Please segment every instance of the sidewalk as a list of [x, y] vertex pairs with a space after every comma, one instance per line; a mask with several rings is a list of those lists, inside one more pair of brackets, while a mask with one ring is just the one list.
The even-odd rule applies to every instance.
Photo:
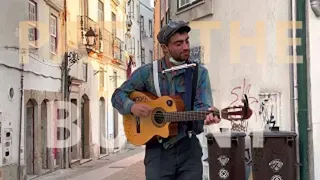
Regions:
[[108, 177], [103, 180], [145, 180], [145, 170], [143, 162], [143, 160], [130, 166]]
[[[130, 166], [139, 162], [143, 161], [144, 157], [144, 148], [140, 147], [135, 147], [131, 149], [124, 150], [124, 152], [120, 152], [115, 154], [111, 154], [98, 160], [92, 161], [73, 168], [58, 170], [52, 173], [47, 174], [33, 179], [34, 180], [102, 180], [106, 178], [109, 180], [112, 180], [109, 177]], [[143, 173], [144, 175], [144, 170]]]
[[[95, 170], [73, 178], [68, 179], [71, 180], [103, 180], [106, 178], [116, 180], [120, 179], [118, 178], [111, 178], [110, 176], [116, 174], [114, 173], [120, 172], [120, 177], [121, 176], [123, 171], [125, 171], [125, 168], [135, 167], [136, 166], [130, 166], [142, 161], [144, 157], [144, 152], [142, 152], [132, 156], [116, 162], [105, 166]], [[119, 175], [119, 174], [117, 175], [118, 177]]]

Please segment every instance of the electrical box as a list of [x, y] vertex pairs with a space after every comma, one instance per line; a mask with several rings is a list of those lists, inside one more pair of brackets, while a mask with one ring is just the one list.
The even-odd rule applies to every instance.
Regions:
[[13, 133], [12, 128], [5, 128], [7, 129], [3, 129], [3, 143], [2, 141], [3, 146], [2, 146], [3, 148], [2, 153], [3, 161], [3, 165], [6, 165], [11, 163], [12, 161], [12, 139]]
[[2, 124], [3, 118], [1, 110], [0, 111], [0, 167], [3, 165], [1, 160], [2, 158], [2, 148], [3, 150], [2, 145], [3, 138], [2, 133]]

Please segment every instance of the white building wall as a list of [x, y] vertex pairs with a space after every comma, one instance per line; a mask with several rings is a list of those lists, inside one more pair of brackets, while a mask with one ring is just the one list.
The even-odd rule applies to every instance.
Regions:
[[[0, 107], [1, 139], [4, 140], [3, 136], [7, 130], [12, 131], [11, 136], [11, 143], [9, 150], [9, 156], [7, 162], [3, 163], [3, 159], [5, 151], [2, 140], [0, 144], [0, 167], [3, 167], [2, 178], [11, 178], [16, 179], [16, 173], [9, 173], [9, 171], [16, 171], [18, 159], [18, 149], [19, 132], [20, 110], [22, 110], [22, 133], [21, 146], [22, 150], [21, 157], [21, 164], [25, 164], [24, 157], [25, 153], [24, 142], [24, 97], [22, 100], [22, 106], [20, 102], [21, 93], [20, 80], [22, 64], [24, 61], [24, 90], [32, 90], [56, 92], [59, 93], [61, 89], [61, 71], [59, 67], [60, 63], [59, 53], [55, 58], [51, 58], [49, 51], [49, 22], [50, 12], [54, 11], [43, 1], [36, 1], [38, 4], [38, 10], [37, 14], [39, 22], [38, 25], [38, 32], [40, 39], [39, 45], [37, 50], [28, 49], [28, 26], [28, 1], [19, 0], [21, 1], [4, 1], [0, 9], [1, 18], [0, 23], [4, 25], [0, 27], [0, 72], [2, 79], [0, 86]], [[13, 99], [9, 98], [9, 89], [13, 87]], [[58, 8], [63, 1], [59, 0], [54, 2]], [[6, 176], [9, 174], [14, 175], [14, 177]]]
[[[140, 33], [142, 45], [141, 49], [142, 48], [144, 48], [145, 63], [151, 63], [153, 60], [153, 33], [154, 29], [153, 24], [154, 24], [153, 15], [154, 11], [152, 6], [151, 5], [150, 0], [140, 0], [140, 15], [144, 17], [143, 27], [144, 27], [142, 31], [140, 28], [141, 34]], [[149, 21], [151, 21], [151, 26], [150, 28]]]
[[[7, 165], [14, 165], [16, 169], [18, 160], [18, 141], [19, 137], [20, 105], [20, 99], [21, 95], [20, 86], [20, 71], [14, 68], [21, 69], [20, 59], [21, 57], [19, 51], [19, 34], [17, 30], [19, 26], [19, 22], [25, 20], [27, 12], [25, 8], [27, 4], [27, 1], [21, 1], [23, 0], [14, 2], [5, 1], [0, 8], [0, 22], [3, 26], [0, 27], [0, 76], [2, 79], [0, 85], [0, 118], [1, 128], [0, 126], [1, 135], [0, 135], [3, 140], [4, 130], [8, 128], [12, 128], [12, 141], [10, 153], [11, 159], [8, 163], [3, 163], [4, 151], [4, 143], [5, 142], [1, 141], [0, 146], [0, 165], [1, 166], [5, 176], [5, 171], [11, 169], [5, 169], [11, 166]], [[13, 87], [14, 94], [13, 99], [9, 98], [9, 89]], [[4, 48], [7, 46], [14, 47], [9, 49]], [[8, 68], [7, 66], [11, 67], [13, 68]], [[15, 12], [14, 14], [10, 12]]]
[[[99, 101], [100, 97], [104, 97], [106, 112], [105, 111], [107, 138], [107, 147], [111, 153], [114, 149], [114, 141], [113, 137], [114, 131], [114, 120], [113, 109], [111, 103], [111, 96], [114, 90], [113, 82], [112, 81], [113, 71], [117, 71], [118, 76], [118, 86], [121, 85], [121, 80], [126, 78], [125, 69], [116, 68], [107, 60], [102, 63], [95, 58], [89, 57], [84, 46], [78, 41], [81, 37], [79, 34], [80, 22], [78, 19], [80, 14], [79, 10], [80, 8], [80, 3], [68, 1], [69, 7], [74, 6], [79, 8], [70, 8], [68, 9], [70, 17], [68, 25], [68, 30], [70, 34], [68, 38], [69, 45], [70, 51], [73, 47], [77, 53], [81, 54], [81, 59], [71, 68], [70, 74], [75, 77], [81, 79], [84, 77], [83, 70], [83, 63], [88, 63], [88, 80], [81, 85], [81, 89], [79, 94], [80, 98], [84, 93], [90, 98], [90, 131], [92, 139], [91, 144], [92, 149], [91, 150], [93, 158], [97, 158], [99, 154], [100, 132], [100, 121]], [[126, 25], [125, 27], [126, 19], [124, 9], [121, 7], [125, 7], [125, 1], [120, 1], [120, 5], [114, 9], [116, 14], [117, 37], [125, 43], [125, 38], [124, 34], [126, 31]], [[104, 28], [111, 32], [112, 32], [112, 25], [111, 13], [112, 11], [111, 0], [104, 0]], [[98, 0], [89, 2], [89, 18], [98, 23]], [[118, 141], [121, 148], [125, 141], [125, 137], [122, 126], [122, 116], [118, 115]], [[103, 73], [104, 75], [105, 86], [102, 93], [100, 90], [100, 74]], [[101, 66], [104, 68], [105, 72], [98, 72]]]
[[[34, 72], [40, 75], [35, 75], [30, 73], [26, 74], [25, 79], [25, 89], [31, 89], [43, 91], [48, 91], [59, 92], [61, 89], [61, 68], [60, 70], [61, 61], [63, 56], [61, 48], [62, 43], [61, 42], [62, 39], [58, 39], [59, 47], [60, 48], [57, 55], [50, 54], [50, 44], [49, 37], [50, 39], [49, 27], [50, 13], [54, 10], [43, 1], [37, 1], [38, 11], [38, 20], [39, 36], [40, 40], [38, 42], [37, 50], [31, 50], [29, 58], [25, 64], [25, 70]], [[58, 22], [57, 30], [60, 36], [63, 29]], [[24, 29], [23, 33], [27, 33], [28, 31]], [[26, 6], [26, 10], [28, 10], [28, 6]], [[58, 14], [58, 12], [55, 13]]]
[[[250, 105], [255, 114], [248, 120], [248, 132], [264, 128], [264, 120], [259, 116], [259, 112], [261, 101], [261, 93], [279, 93], [279, 100], [275, 110], [280, 112], [275, 114], [277, 123], [281, 128], [281, 130], [291, 130], [290, 101], [290, 80], [289, 65], [283, 62], [289, 58], [281, 59], [277, 57], [276, 44], [281, 44], [277, 38], [276, 29], [278, 22], [291, 20], [289, 18], [290, 11], [288, 3], [280, 0], [272, 1], [254, 1], [248, 0], [240, 2], [215, 0], [213, 9], [214, 15], [210, 20], [220, 23], [220, 28], [212, 32], [210, 39], [211, 46], [205, 47], [204, 51], [204, 62], [209, 71], [213, 93], [214, 102], [215, 106], [222, 108], [231, 105], [241, 105], [241, 96], [244, 91], [248, 96]], [[232, 41], [231, 37], [239, 38], [241, 37], [247, 40], [255, 38], [257, 43], [247, 46], [242, 45], [236, 46], [234, 50], [230, 49], [237, 43], [242, 44], [240, 40]], [[198, 30], [193, 31], [191, 41], [193, 45], [200, 44], [199, 39], [195, 35], [201, 35]], [[231, 127], [229, 121], [222, 121], [220, 127]], [[257, 49], [261, 43], [265, 44], [263, 48], [263, 53], [257, 53]], [[233, 22], [239, 22], [239, 29], [230, 27]], [[258, 35], [258, 29], [264, 30], [264, 35]], [[234, 64], [232, 57], [238, 58], [239, 62]], [[269, 7], [263, 11], [256, 12], [257, 9], [263, 9], [263, 7]], [[256, 27], [258, 22], [264, 22], [257, 29]], [[239, 34], [230, 34], [231, 29]], [[282, 36], [286, 36], [285, 31]]]
[[[290, 75], [290, 66], [287, 62], [289, 57], [279, 57], [277, 54], [277, 46], [283, 45], [282, 51], [289, 55], [288, 50], [290, 46], [283, 44], [277, 36], [277, 28], [280, 22], [285, 22], [290, 21], [290, 10], [289, 1], [273, 0], [261, 1], [243, 0], [245, 1], [219, 0], [212, 1], [212, 13], [204, 6], [211, 3], [210, 1], [205, 0], [205, 4], [196, 5], [181, 12], [172, 11], [170, 15], [173, 20], [185, 20], [189, 21], [192, 28], [190, 35], [190, 43], [192, 47], [196, 47], [201, 46], [201, 52], [202, 60], [209, 71], [213, 96], [214, 104], [218, 108], [222, 109], [229, 106], [241, 105], [242, 94], [246, 93], [249, 99], [249, 103], [253, 112], [253, 116], [242, 124], [236, 123], [233, 129], [229, 120], [222, 120], [219, 125], [215, 125], [207, 126], [208, 132], [213, 132], [218, 130], [218, 128], [227, 128], [238, 131], [244, 131], [248, 134], [254, 130], [264, 130], [267, 119], [270, 119], [271, 112], [275, 117], [276, 125], [280, 126], [280, 130], [291, 130], [293, 123], [292, 111], [290, 105], [292, 97], [290, 95], [291, 80]], [[264, 111], [261, 111], [262, 104], [267, 98], [270, 102], [266, 104]], [[203, 144], [204, 150], [204, 158], [207, 158], [207, 153], [206, 144]], [[171, 1], [172, 9], [176, 8], [176, 1]], [[196, 24], [195, 21], [207, 21], [202, 25]], [[283, 31], [280, 36], [286, 37], [288, 31]], [[262, 54], [257, 51], [260, 46]], [[203, 135], [199, 135], [201, 141], [204, 137]], [[243, 39], [232, 40], [232, 37]], [[270, 99], [265, 95], [271, 94]], [[211, 30], [209, 34], [204, 30]], [[250, 44], [245, 47], [245, 43]], [[232, 61], [236, 58], [237, 62]], [[261, 36], [257, 33], [263, 33]]]
[[137, 68], [141, 66], [141, 60], [140, 55], [141, 50], [140, 45], [141, 41], [140, 40], [140, 22], [139, 24], [140, 16], [140, 4], [139, 0], [131, 0], [129, 5], [127, 5], [127, 20], [131, 19], [132, 24], [130, 32], [130, 38], [127, 39], [127, 50], [129, 54], [133, 55], [136, 65], [132, 70], [133, 72]]
[[[320, 19], [315, 16], [311, 8], [309, 0], [307, 0], [307, 13], [306, 18], [308, 23], [307, 24], [309, 45], [308, 50], [307, 50], [310, 62], [309, 64], [310, 80], [311, 87], [310, 92], [310, 98], [311, 103], [310, 110], [311, 114], [310, 115], [312, 121], [312, 125], [313, 137], [308, 137], [313, 139], [313, 149], [310, 149], [310, 155], [313, 160], [313, 166], [314, 164], [313, 171], [313, 180], [320, 179], [320, 171], [315, 170], [320, 167], [320, 144], [317, 142], [320, 137], [320, 114], [318, 109], [320, 106], [320, 96], [318, 92], [320, 85], [319, 79], [318, 77], [320, 74], [318, 67], [320, 66], [319, 61], [320, 56], [319, 51], [320, 38], [319, 34], [320, 28]], [[312, 176], [309, 177], [312, 178]]]

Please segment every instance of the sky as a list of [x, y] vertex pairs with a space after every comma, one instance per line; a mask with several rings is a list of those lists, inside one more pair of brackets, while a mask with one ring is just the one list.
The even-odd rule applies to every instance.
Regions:
[[153, 9], [154, 7], [154, 0], [150, 0], [150, 5]]

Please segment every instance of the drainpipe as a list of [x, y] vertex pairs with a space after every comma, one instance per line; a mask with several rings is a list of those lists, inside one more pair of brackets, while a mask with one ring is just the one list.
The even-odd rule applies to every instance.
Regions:
[[308, 90], [307, 59], [306, 36], [307, 32], [306, 27], [306, 0], [296, 0], [296, 21], [302, 23], [302, 29], [296, 29], [297, 38], [300, 38], [301, 44], [298, 46], [296, 48], [297, 55], [303, 57], [303, 62], [299, 63], [296, 63], [297, 67], [298, 103], [298, 118], [299, 144], [299, 148], [300, 170], [300, 180], [309, 180], [309, 162], [308, 160], [309, 156], [308, 151], [309, 153], [309, 137], [308, 133], [309, 129], [308, 106], [308, 94], [309, 88]]
[[[297, 112], [296, 110], [298, 102], [296, 101], [298, 100], [297, 95], [297, 70], [295, 64], [296, 61], [297, 63], [296, 54], [296, 49], [297, 45], [295, 40], [294, 40], [296, 37], [296, 33], [295, 28], [296, 30], [296, 24], [292, 24], [291, 31], [292, 43], [290, 55], [294, 56], [293, 57], [293, 63], [289, 63], [289, 67], [290, 85], [290, 98], [291, 124], [291, 130], [292, 132], [296, 132], [298, 131], [297, 126]], [[291, 0], [289, 3], [289, 19], [291, 22], [295, 22], [296, 20], [296, 0]], [[297, 162], [299, 165], [299, 143], [296, 143], [296, 151], [297, 149], [295, 156]], [[300, 174], [299, 170], [299, 166], [297, 166], [297, 169], [296, 174], [297, 180], [299, 180]], [[297, 136], [297, 140], [298, 142], [298, 138]]]
[[22, 179], [21, 178], [21, 148], [22, 128], [22, 122], [25, 122], [22, 120], [23, 106], [23, 96], [24, 88], [23, 84], [24, 80], [24, 67], [23, 54], [22, 56], [21, 67], [20, 84], [20, 109], [19, 130], [18, 147], [18, 169], [17, 174], [18, 180]]

